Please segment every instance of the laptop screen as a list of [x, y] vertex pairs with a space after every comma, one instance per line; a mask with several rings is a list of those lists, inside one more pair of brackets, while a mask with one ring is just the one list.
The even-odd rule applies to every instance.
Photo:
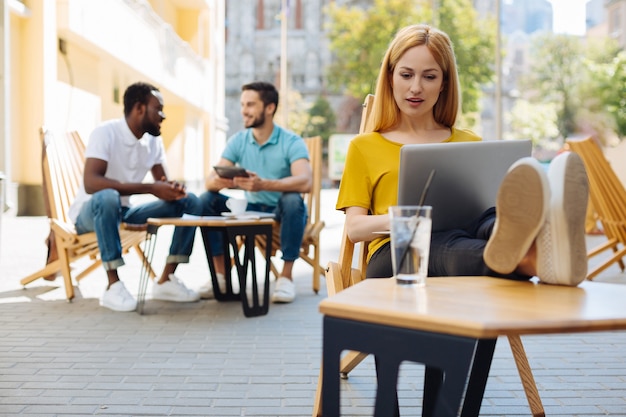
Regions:
[[494, 206], [499, 186], [509, 167], [517, 160], [531, 155], [532, 146], [530, 140], [499, 140], [495, 141], [438, 143], [434, 144], [415, 144], [405, 145], [401, 148], [398, 187], [398, 205], [417, 205], [431, 171], [435, 171], [423, 204], [432, 206], [433, 231], [438, 231], [464, 228], [480, 215], [488, 208]]

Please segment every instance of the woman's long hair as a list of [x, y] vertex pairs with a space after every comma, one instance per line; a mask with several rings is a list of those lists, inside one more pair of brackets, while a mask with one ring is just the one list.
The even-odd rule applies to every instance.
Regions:
[[456, 62], [453, 46], [447, 34], [428, 25], [420, 24], [405, 27], [398, 32], [390, 44], [385, 54], [378, 76], [372, 114], [365, 128], [366, 131], [383, 131], [393, 128], [400, 120], [400, 111], [393, 97], [392, 84], [393, 73], [398, 62], [407, 50], [417, 46], [426, 45], [443, 72], [443, 79], [442, 90], [438, 100], [433, 109], [433, 114], [436, 122], [450, 128], [454, 126], [460, 106], [460, 92]]

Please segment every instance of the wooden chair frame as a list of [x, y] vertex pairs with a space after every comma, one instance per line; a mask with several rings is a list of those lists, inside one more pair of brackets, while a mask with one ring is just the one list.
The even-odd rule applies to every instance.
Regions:
[[[325, 268], [321, 265], [320, 256], [320, 234], [325, 225], [324, 221], [321, 220], [320, 209], [320, 201], [322, 177], [322, 140], [320, 136], [317, 136], [304, 139], [309, 152], [313, 178], [313, 184], [310, 192], [303, 194], [303, 198], [306, 204], [308, 215], [299, 257], [313, 267], [313, 278], [312, 285], [313, 291], [317, 294], [320, 288], [320, 276], [324, 276]], [[273, 255], [275, 255], [277, 248], [280, 248], [280, 227], [277, 223], [274, 228], [272, 247]], [[265, 240], [261, 237], [257, 237], [256, 242], [257, 247], [261, 250], [261, 254], [265, 252]], [[271, 263], [270, 267], [274, 275], [279, 278], [279, 272], [275, 265]]]
[[[358, 283], [366, 277], [368, 242], [359, 242], [358, 258], [354, 259], [355, 245], [348, 237], [344, 226], [338, 262], [329, 262], [326, 272], [326, 281], [328, 297], [342, 290]], [[546, 417], [536, 385], [521, 339], [518, 335], [512, 335], [508, 338], [530, 409], [533, 417]], [[340, 362], [340, 375], [343, 379], [347, 379], [349, 374], [368, 354], [355, 351], [348, 351], [342, 358]], [[372, 107], [374, 96], [369, 94], [364, 101], [360, 131], [363, 132]], [[320, 371], [312, 416], [321, 417], [321, 397], [322, 367]]]
[[586, 169], [589, 182], [589, 190], [591, 203], [603, 227], [607, 241], [597, 247], [590, 250], [587, 255], [589, 259], [610, 250], [614, 253], [606, 260], [588, 272], [587, 279], [591, 280], [614, 263], [618, 264], [623, 273], [625, 269], [623, 258], [626, 254], [626, 190], [609, 163], [600, 147], [592, 137], [581, 139], [570, 138], [566, 142], [572, 151], [578, 154], [582, 159]]
[[[57, 259], [53, 260], [40, 270], [21, 279], [20, 283], [24, 286], [36, 280], [60, 273], [63, 277], [67, 300], [71, 301], [75, 297], [72, 276], [72, 263], [83, 258], [90, 259], [90, 263], [73, 277], [78, 282], [102, 264], [95, 232], [78, 235], [68, 215], [69, 207], [74, 200], [82, 181], [85, 158], [85, 145], [77, 132], [70, 132], [64, 137], [57, 138], [43, 127], [40, 132], [42, 141], [42, 167], [44, 194], [46, 201], [51, 230], [58, 255]], [[140, 245], [146, 238], [146, 225], [135, 225], [121, 224], [120, 231], [123, 253], [128, 253], [131, 248], [135, 249], [142, 262], [147, 262], [146, 257]], [[147, 265], [151, 277], [155, 278], [155, 274], [150, 265]]]

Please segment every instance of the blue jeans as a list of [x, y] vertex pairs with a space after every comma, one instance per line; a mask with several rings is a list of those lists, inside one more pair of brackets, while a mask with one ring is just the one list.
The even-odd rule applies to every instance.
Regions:
[[[83, 205], [76, 221], [75, 227], [78, 234], [82, 234], [95, 231], [103, 265], [106, 270], [114, 270], [125, 264], [122, 258], [122, 249], [119, 232], [119, 226], [122, 221], [131, 224], [144, 224], [149, 217], [180, 217], [184, 214], [200, 215], [202, 207], [199, 198], [193, 194], [188, 193], [187, 197], [176, 201], [169, 201], [159, 200], [131, 207], [122, 207], [119, 192], [112, 189], [104, 189], [93, 194], [90, 200]], [[195, 227], [175, 227], [169, 254], [165, 263], [187, 263], [192, 250], [195, 234]]]
[[[269, 213], [274, 213], [276, 221], [280, 222], [280, 241], [283, 261], [295, 261], [299, 256], [301, 246], [307, 219], [307, 212], [303, 199], [299, 193], [291, 192], [287, 192], [282, 194], [276, 207], [252, 203], [248, 203], [247, 208], [248, 211], [259, 211]], [[204, 193], [199, 197], [202, 203], [204, 216], [218, 216], [220, 213], [229, 211], [225, 204], [229, 197], [217, 192], [209, 191]], [[208, 232], [208, 236], [212, 252], [216, 256], [223, 255], [223, 247], [222, 234], [217, 232]]]

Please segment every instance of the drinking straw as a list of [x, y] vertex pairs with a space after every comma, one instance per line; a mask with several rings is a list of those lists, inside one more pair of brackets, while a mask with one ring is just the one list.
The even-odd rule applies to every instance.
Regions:
[[[415, 214], [416, 220], [415, 226], [411, 232], [411, 237], [403, 251], [398, 265], [399, 269], [403, 264], [408, 253], [411, 243], [412, 242], [419, 224], [419, 212]], [[421, 206], [424, 204], [427, 193], [435, 173], [434, 168], [430, 173], [420, 197], [418, 205]]]

